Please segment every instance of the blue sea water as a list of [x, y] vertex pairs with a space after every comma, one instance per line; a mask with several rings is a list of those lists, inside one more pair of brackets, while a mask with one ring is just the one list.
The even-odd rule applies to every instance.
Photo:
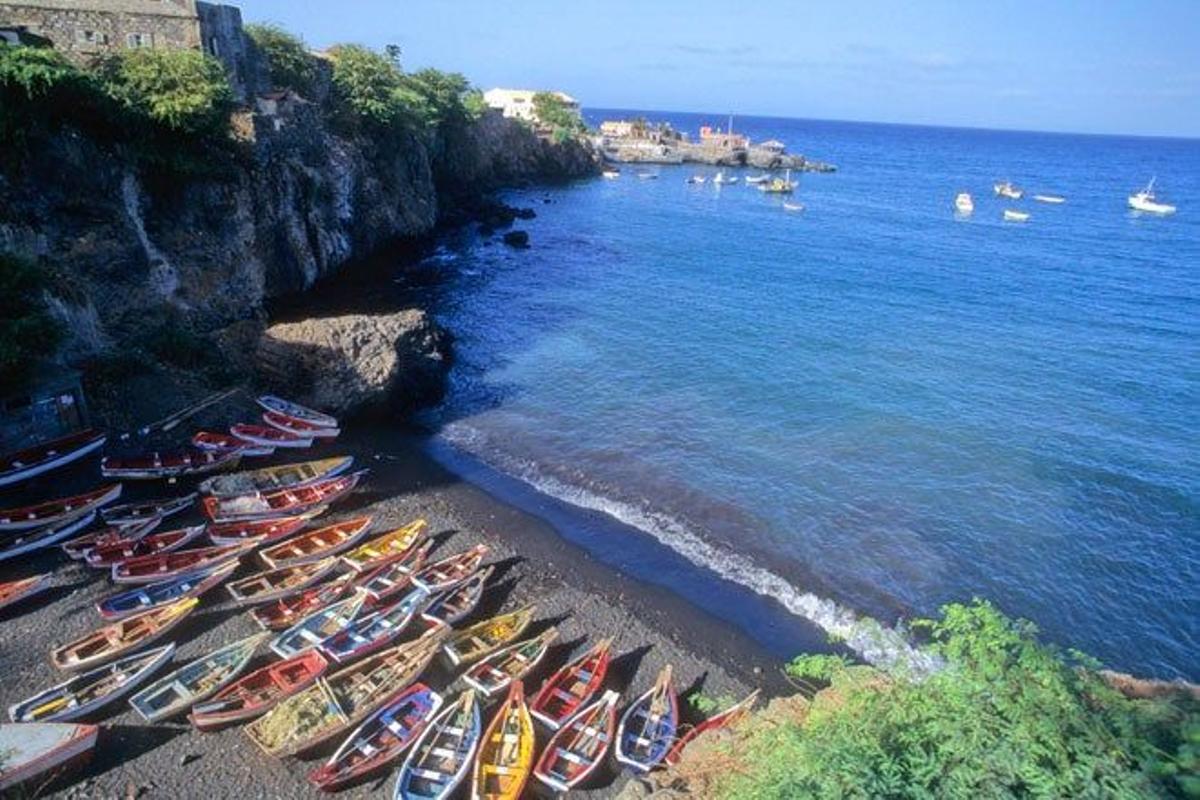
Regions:
[[[625, 167], [620, 178], [512, 192], [507, 201], [536, 208], [529, 251], [515, 251], [466, 232], [444, 245], [431, 261], [451, 277], [438, 291], [437, 314], [455, 333], [457, 357], [447, 402], [432, 414], [439, 440], [558, 500], [618, 519], [721, 583], [738, 585], [787, 613], [844, 636], [852, 613], [883, 621], [932, 613], [945, 602], [980, 596], [1037, 623], [1051, 640], [1088, 651], [1114, 667], [1152, 675], [1200, 679], [1200, 149], [1200, 141], [1041, 134], [742, 117], [733, 123], [754, 139], [779, 138], [793, 151], [838, 164], [837, 174], [800, 176], [797, 213], [748, 186], [685, 185], [696, 167]], [[1177, 215], [1154, 219], [1129, 212], [1125, 197], [1153, 176]], [[996, 199], [990, 185], [1003, 177], [1028, 190], [1066, 195], [1062, 206]], [[640, 112], [690, 132], [724, 117]], [[975, 215], [956, 219], [951, 205], [958, 190], [975, 195]], [[1005, 207], [1030, 212], [1025, 224], [1001, 221]], [[591, 122], [632, 112], [591, 111]], [[868, 643], [851, 642], [868, 657], [880, 657]]]

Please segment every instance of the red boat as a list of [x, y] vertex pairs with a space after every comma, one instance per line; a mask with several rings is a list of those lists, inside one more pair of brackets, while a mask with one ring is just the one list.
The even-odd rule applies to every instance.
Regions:
[[51, 525], [57, 522], [76, 518], [114, 501], [120, 496], [122, 489], [121, 484], [112, 484], [87, 493], [53, 500], [30, 506], [0, 510], [0, 531], [12, 531]]
[[46, 573], [27, 578], [8, 582], [0, 583], [0, 610], [8, 607], [49, 588], [52, 573]]
[[530, 714], [553, 730], [557, 730], [589, 701], [603, 684], [611, 658], [611, 640], [605, 638], [576, 661], [564, 667], [550, 677], [537, 693], [530, 705]]
[[7, 486], [47, 472], [72, 462], [102, 447], [106, 441], [106, 436], [103, 432], [88, 429], [7, 454], [0, 457], [0, 486]]
[[112, 580], [117, 583], [144, 583], [157, 582], [189, 573], [204, 570], [226, 561], [239, 557], [249, 550], [249, 546], [244, 543], [226, 546], [202, 548], [133, 557], [112, 565]]
[[252, 609], [251, 615], [255, 622], [265, 629], [273, 631], [282, 631], [290, 627], [303, 618], [340, 599], [352, 585], [352, 580], [355, 576], [351, 573], [344, 573], [326, 582], [295, 594]]
[[271, 395], [262, 395], [255, 400], [262, 408], [291, 418], [298, 421], [325, 427], [338, 427], [338, 422], [334, 417], [293, 402]]
[[212, 730], [231, 723], [244, 721], [263, 714], [282, 700], [310, 687], [326, 670], [329, 664], [317, 650], [308, 650], [294, 657], [269, 664], [245, 676], [221, 690], [210, 700], [195, 705], [188, 718], [197, 729], [204, 731]]
[[368, 595], [363, 609], [375, 609], [387, 604], [393, 598], [410, 587], [412, 574], [422, 568], [434, 543], [427, 541], [404, 559], [383, 565], [364, 575], [358, 577], [356, 586], [362, 588]]
[[161, 517], [151, 517], [132, 524], [114, 524], [63, 542], [60, 547], [71, 559], [83, 560], [89, 551], [98, 546], [124, 544], [138, 541], [157, 527], [161, 522]]
[[228, 497], [206, 497], [203, 501], [203, 508], [206, 515], [215, 522], [257, 519], [284, 514], [297, 514], [321, 505], [329, 505], [350, 493], [365, 474], [365, 470], [302, 486]]
[[168, 553], [179, 549], [199, 537], [204, 531], [204, 524], [145, 536], [133, 541], [99, 545], [86, 552], [85, 557], [88, 566], [95, 568], [108, 568], [121, 561], [140, 556]]
[[243, 456], [264, 456], [274, 454], [274, 446], [264, 446], [252, 445], [243, 440], [231, 435], [208, 431], [200, 431], [193, 435], [191, 442], [193, 446], [201, 450], [218, 452], [236, 450], [241, 452]]
[[117, 477], [136, 480], [152, 480], [204, 474], [236, 466], [242, 455], [241, 450], [223, 451], [207, 451], [196, 449], [188, 449], [174, 452], [164, 453], [156, 451], [145, 455], [122, 458], [105, 457], [101, 461], [101, 473], [106, 477]]
[[759, 695], [759, 690], [754, 690], [751, 694], [741, 701], [728, 709], [694, 726], [682, 736], [677, 738], [663, 761], [669, 766], [677, 764], [685, 748], [696, 738], [705, 732], [726, 727], [736, 722], [748, 713]]
[[427, 566], [412, 576], [412, 583], [431, 594], [435, 594], [453, 587], [472, 575], [480, 566], [489, 549], [486, 544], [479, 544], [464, 552], [455, 554]]
[[340, 428], [319, 425], [294, 418], [278, 412], [270, 411], [265, 411], [262, 416], [264, 421], [270, 426], [286, 433], [303, 438], [336, 438], [340, 433]]
[[208, 539], [215, 545], [224, 545], [242, 542], [253, 542], [260, 544], [277, 541], [295, 533], [305, 526], [314, 515], [304, 514], [250, 521], [223, 523], [209, 523], [207, 530]]
[[100, 512], [105, 521], [112, 525], [125, 525], [139, 522], [152, 517], [166, 518], [186, 510], [194, 503], [197, 493], [193, 492], [182, 496], [138, 501], [106, 507]]
[[314, 438], [310, 435], [299, 435], [268, 426], [241, 423], [231, 426], [230, 431], [235, 437], [253, 445], [273, 447], [298, 448], [306, 448], [312, 445]]
[[328, 525], [308, 531], [261, 550], [259, 556], [268, 567], [276, 569], [319, 560], [336, 554], [352, 546], [367, 533], [373, 521], [372, 517], [368, 515]]

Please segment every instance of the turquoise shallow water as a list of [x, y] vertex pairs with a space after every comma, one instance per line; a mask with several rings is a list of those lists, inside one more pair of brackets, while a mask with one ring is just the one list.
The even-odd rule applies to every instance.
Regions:
[[[457, 335], [457, 360], [447, 403], [431, 416], [443, 441], [567, 503], [612, 515], [723, 578], [774, 598], [789, 612], [836, 631], [849, 610], [885, 621], [933, 611], [943, 602], [980, 595], [1038, 623], [1051, 639], [1087, 650], [1120, 669], [1200, 679], [1200, 161], [1198, 141], [1052, 135], [747, 118], [734, 123], [757, 139], [777, 136], [795, 150], [839, 165], [838, 174], [802, 176], [797, 214], [747, 186], [684, 185], [693, 167], [653, 167], [657, 180], [639, 180], [630, 166], [620, 178], [512, 193], [509, 202], [535, 207], [530, 250], [517, 252], [463, 233], [429, 259], [448, 281], [436, 290], [438, 314]], [[1127, 211], [1124, 198], [1152, 175], [1181, 212], [1170, 218], [1143, 218]], [[997, 200], [992, 180], [1008, 177], [1029, 191], [1065, 194], [1063, 206]], [[954, 218], [951, 201], [960, 189], [974, 193], [977, 211], [968, 221]], [[647, 114], [695, 132], [700, 116]], [[1032, 213], [1024, 225], [1001, 221], [1006, 206]]]

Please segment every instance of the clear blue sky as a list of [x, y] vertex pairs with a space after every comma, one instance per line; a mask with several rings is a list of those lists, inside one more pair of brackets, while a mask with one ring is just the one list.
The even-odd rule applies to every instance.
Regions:
[[342, 41], [401, 46], [406, 69], [428, 66], [462, 72], [480, 87], [558, 88], [577, 96], [585, 106], [674, 110], [1084, 132], [1200, 136], [1200, 0], [926, 0], [916, 3], [873, 0], [838, 2], [667, 0], [320, 0], [228, 0], [241, 6], [246, 20], [279, 22], [318, 48]]

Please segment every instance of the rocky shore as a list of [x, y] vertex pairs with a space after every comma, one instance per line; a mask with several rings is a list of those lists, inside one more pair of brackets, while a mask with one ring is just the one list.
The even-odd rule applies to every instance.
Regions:
[[766, 170], [777, 170], [788, 169], [805, 172], [831, 173], [836, 171], [836, 165], [807, 158], [803, 155], [791, 154], [774, 149], [751, 145], [745, 149], [725, 149], [684, 141], [645, 142], [634, 140], [605, 140], [601, 145], [605, 160], [615, 163], [659, 164], [675, 164], [694, 163], [715, 166], [741, 167], [746, 166]]

